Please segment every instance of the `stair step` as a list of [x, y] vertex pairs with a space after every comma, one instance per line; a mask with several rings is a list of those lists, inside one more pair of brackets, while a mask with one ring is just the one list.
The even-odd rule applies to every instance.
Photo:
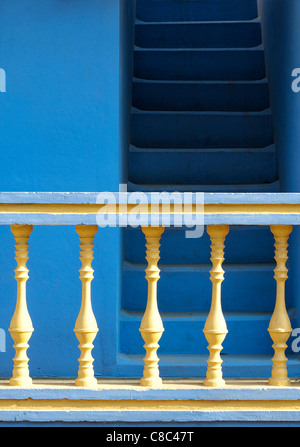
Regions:
[[[228, 334], [223, 344], [222, 355], [272, 355], [273, 351], [272, 346], [272, 341], [268, 333], [268, 328], [272, 313], [246, 313], [242, 312], [228, 313], [224, 312], [228, 330]], [[160, 341], [159, 355], [174, 355], [180, 353], [184, 353], [187, 355], [204, 355], [208, 353], [207, 348], [207, 342], [204, 335], [203, 330], [208, 313], [199, 313], [176, 315], [170, 315], [162, 313], [162, 317], [164, 325], [165, 331]], [[132, 355], [141, 355], [145, 353], [143, 340], [140, 334], [139, 329], [143, 313], [130, 313], [122, 312], [120, 320], [120, 352]], [[294, 325], [294, 310], [289, 310], [290, 317]], [[174, 296], [170, 294], [168, 299], [172, 302]]]
[[[269, 227], [259, 226], [231, 226], [229, 233], [226, 238], [225, 251], [225, 260], [226, 264], [252, 263], [272, 264], [274, 261], [274, 239]], [[193, 239], [186, 238], [186, 232], [187, 228], [166, 228], [161, 240], [160, 257], [160, 265], [178, 264], [183, 265], [206, 264], [210, 263], [210, 239], [206, 231], [201, 238]], [[131, 264], [141, 264], [145, 263], [145, 237], [141, 230], [129, 228], [124, 229], [125, 259]]]
[[273, 144], [272, 125], [272, 119], [270, 111], [241, 113], [237, 112], [183, 112], [179, 113], [173, 112], [143, 112], [135, 109], [132, 111], [131, 124], [131, 144], [140, 148], [168, 148], [172, 149], [179, 148], [216, 148], [257, 148], [266, 147]]
[[[267, 378], [271, 377], [272, 363], [272, 354], [264, 355], [255, 355], [247, 356], [243, 355], [222, 355], [223, 362], [222, 368], [225, 379], [234, 378], [242, 379]], [[181, 354], [163, 355], [158, 351], [160, 360], [159, 365], [161, 377], [166, 378], [190, 377], [203, 379], [206, 375], [207, 366], [208, 350], [205, 354], [199, 355], [185, 355]], [[119, 353], [118, 362], [122, 367], [125, 376], [136, 377], [140, 377], [143, 370], [145, 353], [138, 355], [132, 355]], [[300, 373], [299, 354], [288, 354], [288, 368], [290, 377], [299, 377]]]
[[129, 179], [135, 183], [140, 183], [155, 184], [162, 182], [165, 184], [194, 184], [198, 185], [205, 184], [224, 185], [229, 184], [242, 184], [272, 182], [276, 180], [277, 176], [275, 147], [271, 147], [259, 149], [140, 149], [131, 147], [129, 158]]
[[137, 19], [145, 21], [182, 21], [231, 20], [250, 20], [257, 17], [257, 0], [186, 0], [137, 0]]
[[255, 21], [227, 22], [182, 22], [166, 23], [164, 22], [150, 23], [137, 22], [135, 32], [135, 42], [138, 47], [145, 48], [232, 48], [236, 47], [243, 48], [256, 47], [262, 43], [261, 26], [259, 20]]
[[[131, 125], [131, 145], [129, 155], [129, 191], [238, 192], [271, 192], [280, 190], [276, 170], [275, 148], [273, 144], [272, 117], [269, 108], [268, 85], [265, 76], [265, 60], [256, 0], [137, 0], [136, 37], [134, 55], [133, 103]], [[172, 374], [175, 365], [176, 374], [205, 374], [208, 351], [203, 329], [211, 303], [212, 285], [210, 279], [210, 241], [206, 231], [200, 239], [186, 239], [185, 228], [166, 228], [161, 240], [161, 278], [158, 284], [158, 304], [164, 323], [165, 331], [160, 342], [159, 356], [163, 358], [162, 371]], [[238, 227], [230, 227], [225, 246], [225, 280], [222, 285], [222, 303], [229, 332], [224, 343], [223, 358], [230, 358], [228, 370], [236, 374], [233, 359], [242, 356], [269, 356], [269, 370], [273, 353], [272, 343], [267, 330], [275, 303], [276, 291], [273, 235], [268, 227]], [[126, 228], [124, 232], [125, 260], [123, 264], [122, 309], [120, 320], [120, 358], [131, 375], [141, 366], [144, 349], [139, 327], [147, 301], [147, 282], [145, 278], [145, 238], [142, 232]], [[288, 280], [286, 298], [292, 325], [295, 317]], [[199, 369], [199, 359], [205, 360], [205, 366]], [[266, 370], [265, 362], [261, 370]]]
[[153, 80], [225, 80], [229, 81], [240, 80], [259, 80], [265, 78], [265, 63], [263, 47], [259, 46], [251, 49], [179, 49], [174, 50], [168, 49], [141, 49], [136, 47], [134, 53], [134, 76], [138, 78]]
[[266, 79], [255, 81], [235, 81], [229, 83], [225, 81], [147, 81], [135, 78], [133, 82], [132, 101], [133, 106], [141, 110], [164, 111], [261, 111], [269, 108], [269, 97], [268, 84]]
[[236, 185], [178, 185], [167, 185], [159, 184], [155, 185], [139, 184], [135, 184], [131, 182], [128, 182], [128, 191], [131, 192], [137, 191], [142, 192], [194, 192], [226, 192], [235, 193], [239, 192], [243, 193], [256, 192], [280, 192], [280, 186], [278, 180], [272, 183], [260, 184]]
[[[273, 312], [276, 294], [276, 284], [274, 280], [274, 264], [224, 264], [225, 279], [222, 285], [222, 307], [225, 312]], [[160, 312], [208, 312], [210, 308], [212, 285], [210, 279], [211, 264], [187, 264], [170, 265], [160, 264], [161, 276], [158, 287], [158, 295]], [[122, 309], [133, 312], [141, 312], [145, 310], [147, 302], [147, 284], [145, 278], [146, 264], [134, 264], [124, 263]], [[286, 301], [290, 306], [290, 295]]]

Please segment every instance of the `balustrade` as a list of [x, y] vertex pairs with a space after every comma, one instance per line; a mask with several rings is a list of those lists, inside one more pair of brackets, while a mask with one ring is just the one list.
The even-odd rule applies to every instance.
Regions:
[[[227, 225], [223, 207], [218, 215], [219, 204], [212, 203], [210, 211], [205, 210], [208, 222], [207, 231], [211, 240], [211, 274], [212, 292], [211, 305], [203, 331], [208, 343], [207, 372], [203, 384], [208, 387], [225, 387], [222, 370], [222, 345], [228, 332], [221, 301], [221, 289], [226, 266], [223, 270], [225, 240], [230, 228], [230, 221]], [[287, 345], [292, 329], [285, 302], [285, 285], [288, 275], [286, 263], [288, 258], [288, 239], [293, 227], [287, 223], [287, 214], [300, 216], [300, 208], [292, 208], [293, 202], [284, 215], [285, 224], [276, 224], [271, 212], [268, 214], [260, 205], [250, 208], [248, 219], [257, 225], [258, 216], [262, 224], [266, 226], [266, 219], [271, 221], [270, 227], [275, 239], [275, 256], [276, 267], [274, 271], [277, 289], [274, 312], [268, 330], [273, 343], [274, 352], [272, 373], [268, 383], [272, 386], [287, 386], [291, 383], [288, 377], [286, 351]], [[160, 257], [160, 243], [164, 229], [164, 225], [150, 226], [141, 225], [146, 241], [146, 279], [148, 287], [147, 305], [140, 327], [140, 332], [145, 344], [144, 372], [140, 382], [143, 387], [154, 388], [161, 387], [163, 382], [159, 372], [159, 360], [158, 353], [160, 340], [164, 332], [163, 322], [158, 307], [158, 282], [160, 278], [160, 271], [158, 264]], [[92, 267], [94, 240], [99, 226], [86, 224], [74, 225], [80, 240], [80, 258], [82, 265], [80, 271], [80, 278], [82, 285], [82, 302], [74, 330], [79, 342], [80, 355], [78, 376], [74, 383], [78, 386], [92, 388], [97, 386], [93, 365], [94, 360], [92, 356], [93, 344], [98, 332], [98, 328], [92, 306], [91, 285], [95, 273]], [[13, 374], [10, 382], [10, 386], [29, 387], [33, 384], [29, 371], [29, 360], [27, 354], [30, 339], [34, 329], [27, 306], [26, 295], [26, 284], [29, 277], [27, 265], [30, 234], [33, 230], [33, 225], [15, 224], [10, 227], [15, 239], [17, 266], [15, 272], [15, 278], [17, 282], [17, 300], [14, 314], [12, 318], [9, 330], [14, 341], [15, 352]], [[245, 210], [238, 204], [237, 211], [240, 220], [245, 221]], [[275, 205], [272, 212], [278, 217], [278, 209]], [[290, 219], [298, 224], [299, 220]], [[228, 209], [232, 212], [232, 205]]]

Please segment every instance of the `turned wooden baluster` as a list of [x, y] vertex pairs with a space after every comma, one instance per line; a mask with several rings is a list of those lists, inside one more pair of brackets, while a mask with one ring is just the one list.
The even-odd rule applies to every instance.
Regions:
[[97, 381], [94, 375], [94, 371], [93, 364], [94, 360], [91, 353], [93, 348], [93, 343], [98, 332], [97, 323], [93, 311], [91, 301], [91, 283], [94, 277], [93, 275], [94, 271], [91, 266], [93, 259], [94, 238], [98, 230], [98, 226], [88, 226], [80, 225], [75, 227], [80, 239], [80, 246], [81, 250], [80, 255], [80, 259], [82, 263], [82, 267], [80, 270], [80, 278], [82, 282], [82, 302], [80, 312], [75, 327], [74, 331], [80, 343], [79, 348], [81, 351], [81, 355], [79, 359], [79, 370], [78, 377], [75, 382], [76, 385], [82, 387], [93, 387], [97, 386]]
[[157, 387], [162, 385], [162, 380], [159, 375], [159, 369], [158, 365], [159, 359], [157, 355], [157, 351], [159, 347], [158, 343], [164, 331], [163, 323], [158, 309], [157, 298], [157, 283], [160, 277], [160, 271], [158, 267], [158, 262], [160, 258], [160, 251], [159, 253], [161, 235], [165, 232], [163, 227], [143, 227], [142, 229], [146, 239], [146, 246], [147, 250], [146, 257], [148, 264], [146, 271], [146, 278], [148, 282], [148, 299], [146, 311], [142, 320], [140, 330], [142, 336], [145, 342], [146, 356], [144, 359], [145, 364], [143, 377], [141, 380], [141, 385], [148, 387]]
[[290, 380], [288, 378], [287, 365], [286, 367], [287, 360], [285, 353], [287, 346], [287, 342], [292, 331], [290, 319], [287, 312], [285, 300], [285, 283], [288, 277], [288, 270], [286, 266], [286, 262], [288, 258], [288, 239], [293, 227], [285, 225], [272, 225], [271, 230], [274, 236], [275, 242], [275, 255], [276, 267], [274, 271], [275, 275], [274, 277], [277, 283], [277, 289], [275, 310], [271, 319], [268, 331], [274, 343], [273, 346], [275, 353], [273, 360], [272, 376], [269, 380], [269, 384], [273, 386], [286, 386], [290, 384]]
[[224, 260], [224, 244], [226, 236], [229, 231], [229, 227], [226, 225], [208, 225], [207, 231], [211, 239], [211, 259], [213, 266], [211, 271], [212, 291], [212, 302], [210, 311], [205, 325], [204, 332], [206, 338], [209, 344], [208, 348], [210, 355], [207, 362], [208, 364], [206, 379], [204, 381], [204, 386], [215, 387], [220, 387], [225, 385], [222, 375], [222, 361], [220, 353], [223, 349], [222, 344], [228, 332], [226, 322], [222, 311], [221, 300], [221, 285], [224, 279], [224, 271], [222, 268], [222, 264]]
[[27, 387], [32, 385], [32, 379], [30, 378], [28, 365], [29, 359], [27, 355], [27, 351], [29, 347], [28, 343], [34, 330], [27, 306], [26, 297], [26, 283], [29, 278], [27, 266], [28, 256], [29, 238], [33, 228], [32, 226], [12, 225], [11, 230], [15, 237], [16, 256], [17, 266], [15, 273], [15, 278], [17, 282], [17, 301], [15, 311], [9, 329], [11, 335], [15, 343], [14, 348], [16, 352], [14, 359], [14, 363], [13, 376], [10, 380], [10, 386]]

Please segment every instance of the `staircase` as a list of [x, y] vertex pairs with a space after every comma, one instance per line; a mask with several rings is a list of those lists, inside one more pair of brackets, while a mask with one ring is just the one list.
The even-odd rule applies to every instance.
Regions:
[[[273, 192], [278, 190], [275, 149], [272, 132], [272, 117], [270, 108], [260, 24], [256, 0], [137, 0], [134, 58], [134, 73], [132, 89], [131, 142], [129, 157], [129, 191]], [[274, 307], [276, 290], [273, 275], [273, 237], [267, 227], [231, 227], [226, 243], [222, 300], [229, 333], [224, 343], [224, 373], [229, 377], [264, 377], [270, 374], [272, 349], [267, 330]], [[204, 377], [208, 352], [203, 330], [211, 300], [210, 265], [210, 243], [207, 233], [201, 239], [186, 239], [184, 229], [166, 229], [162, 239], [160, 268], [162, 272], [158, 288], [159, 306], [166, 330], [161, 341], [160, 355], [162, 375], [166, 377]], [[122, 375], [137, 375], [144, 352], [138, 329], [146, 304], [145, 282], [144, 235], [128, 228], [125, 232], [122, 305], [120, 324], [120, 357], [123, 363]], [[293, 319], [290, 296], [287, 292], [287, 306]]]

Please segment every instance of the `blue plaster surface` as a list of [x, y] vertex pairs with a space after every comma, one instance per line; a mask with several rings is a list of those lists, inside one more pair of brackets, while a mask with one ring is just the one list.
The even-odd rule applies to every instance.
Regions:
[[[129, 115], [128, 81], [131, 77], [131, 68], [128, 62], [131, 50], [129, 24], [132, 19], [133, 0], [105, 0], [68, 1], [50, 0], [38, 2], [31, 0], [0, 1], [0, 36], [1, 66], [6, 70], [8, 92], [0, 96], [1, 114], [0, 126], [1, 142], [0, 191], [118, 191], [119, 183], [126, 182], [125, 151], [128, 141], [126, 121]], [[79, 240], [74, 228], [40, 228], [35, 228], [30, 240], [28, 304], [35, 331], [30, 342], [29, 356], [31, 373], [35, 376], [76, 376], [79, 356], [78, 343], [73, 330], [80, 307], [81, 285], [79, 278]], [[118, 312], [120, 297], [122, 239], [120, 229], [108, 229], [104, 234], [97, 235], [95, 242], [95, 280], [93, 284], [93, 304], [100, 331], [95, 343], [95, 370], [97, 375], [113, 373], [117, 356]], [[2, 267], [0, 274], [0, 327], [7, 331], [13, 314], [16, 300], [14, 241], [9, 227], [1, 227], [0, 232], [0, 258]], [[5, 353], [0, 353], [0, 376], [11, 376], [14, 353], [12, 340], [7, 332], [7, 348]], [[38, 224], [38, 219], [31, 222]]]
[[[293, 70], [300, 67], [299, 55], [300, 51], [300, 33], [299, 29], [300, 13], [300, 2], [296, 0], [258, 0], [259, 7], [262, 24], [263, 40], [265, 48], [267, 73], [269, 79], [271, 104], [273, 115], [275, 144], [277, 149], [278, 165], [278, 173], [280, 180], [280, 191], [285, 192], [300, 192], [300, 178], [299, 174], [300, 164], [300, 154], [299, 150], [300, 134], [299, 120], [300, 108], [300, 93], [294, 92], [292, 88], [292, 83], [295, 79], [292, 75]], [[300, 277], [299, 273], [300, 265], [300, 230], [295, 228], [290, 241], [290, 249], [291, 267], [290, 274], [292, 287], [291, 291], [297, 307], [297, 326], [300, 326]]]

